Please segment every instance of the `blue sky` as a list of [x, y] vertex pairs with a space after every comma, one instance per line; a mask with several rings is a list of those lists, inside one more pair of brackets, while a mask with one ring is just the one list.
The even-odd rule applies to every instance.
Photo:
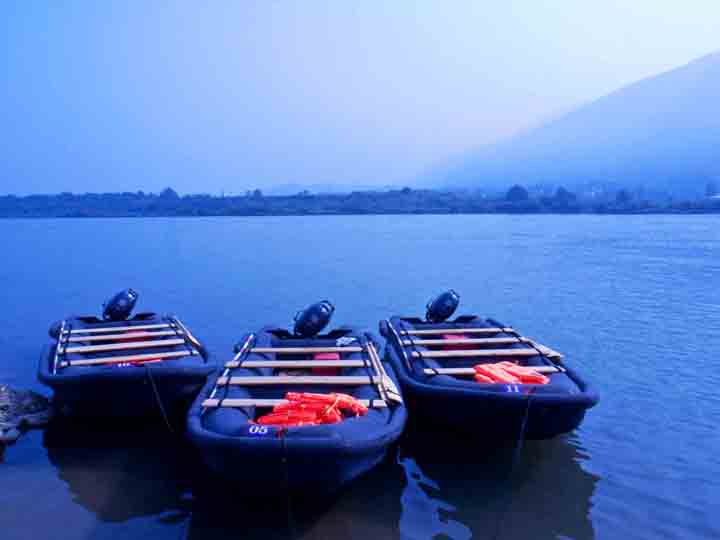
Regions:
[[631, 2], [566, 0], [489, 2], [420, 1], [188, 2], [119, 1], [103, 2], [4, 1], [1, 21], [0, 117], [4, 127], [0, 140], [0, 193], [159, 190], [169, 185], [182, 192], [236, 192], [282, 184], [376, 184], [407, 183], [438, 162], [535, 125], [633, 81], [685, 63], [720, 48], [720, 2], [641, 0]]

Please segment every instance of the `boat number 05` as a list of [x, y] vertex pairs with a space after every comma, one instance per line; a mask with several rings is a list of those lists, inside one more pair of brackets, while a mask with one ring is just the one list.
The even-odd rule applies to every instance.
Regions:
[[270, 432], [267, 426], [257, 425], [251, 425], [248, 430], [250, 435], [256, 435], [261, 436], [266, 435]]

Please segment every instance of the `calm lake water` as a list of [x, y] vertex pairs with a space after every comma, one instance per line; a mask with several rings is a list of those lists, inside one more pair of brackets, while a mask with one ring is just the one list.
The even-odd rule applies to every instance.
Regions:
[[482, 439], [483, 426], [477, 425], [477, 442], [455, 434], [412, 429], [382, 465], [331, 500], [248, 501], [219, 485], [207, 482], [195, 456], [182, 439], [158, 426], [120, 428], [54, 424], [46, 431], [31, 431], [6, 450], [0, 469], [0, 535], [1, 539], [272, 538], [540, 539], [553, 538], [720, 538], [720, 366], [720, 221], [717, 216], [366, 216], [190, 219], [0, 221], [4, 257], [0, 269], [2, 324], [0, 382], [45, 391], [35, 380], [36, 363], [49, 323], [68, 314], [98, 313], [103, 299], [129, 285], [141, 292], [139, 309], [178, 313], [207, 344], [216, 361], [225, 361], [241, 333], [271, 322], [289, 326], [297, 309], [327, 297], [337, 305], [334, 323], [359, 324], [376, 330], [378, 320], [393, 314], [422, 314], [427, 298], [447, 287], [455, 288], [462, 296], [461, 311], [494, 317], [559, 350], [599, 389], [601, 401], [578, 431], [553, 441], [527, 442], [519, 449]]

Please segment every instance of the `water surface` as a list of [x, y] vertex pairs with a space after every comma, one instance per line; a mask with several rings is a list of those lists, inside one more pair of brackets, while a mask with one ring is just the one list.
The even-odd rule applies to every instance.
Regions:
[[392, 314], [420, 314], [429, 296], [450, 286], [462, 293], [461, 311], [494, 317], [559, 350], [598, 388], [602, 400], [576, 432], [551, 441], [499, 445], [482, 438], [482, 426], [474, 426], [479, 440], [413, 428], [383, 464], [331, 501], [285, 500], [257, 504], [241, 499], [218, 483], [208, 483], [196, 457], [179, 436], [166, 433], [160, 425], [137, 428], [55, 424], [45, 432], [31, 432], [7, 450], [0, 468], [0, 528], [3, 540], [30, 538], [105, 539], [144, 538], [535, 538], [720, 538], [720, 396], [716, 351], [720, 350], [720, 222], [713, 216], [330, 216], [266, 218], [0, 221], [5, 250], [0, 272], [2, 314], [0, 381], [40, 390], [35, 380], [36, 362], [50, 322], [65, 315], [97, 313], [103, 300], [118, 289], [131, 286], [141, 291], [140, 309], [178, 313], [207, 344], [216, 361], [223, 362], [241, 333], [271, 322], [289, 326], [297, 308], [327, 297], [337, 305], [335, 322], [377, 328], [377, 321]]

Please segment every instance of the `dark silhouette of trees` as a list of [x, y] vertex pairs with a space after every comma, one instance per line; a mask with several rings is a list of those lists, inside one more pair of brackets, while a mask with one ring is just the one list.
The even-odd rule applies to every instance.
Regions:
[[513, 185], [508, 191], [506, 195], [506, 200], [510, 202], [518, 202], [527, 201], [529, 198], [529, 193], [525, 187], [518, 185]]
[[713, 180], [711, 180], [707, 183], [706, 188], [706, 196], [709, 197], [713, 197], [719, 194], [717, 182]]
[[617, 192], [616, 197], [616, 203], [621, 204], [628, 204], [631, 200], [632, 198], [630, 194], [627, 190], [623, 189]]
[[164, 200], [175, 200], [179, 199], [179, 195], [176, 191], [169, 187], [167, 187], [160, 193], [159, 197]]
[[555, 202], [560, 204], [567, 205], [577, 202], [577, 196], [563, 187], [559, 187], [556, 192], [554, 198]]
[[0, 217], [103, 217], [265, 215], [379, 214], [530, 213], [633, 213], [666, 212], [691, 213], [720, 212], [720, 201], [713, 198], [702, 198], [692, 201], [667, 201], [655, 204], [640, 200], [634, 201], [626, 190], [620, 190], [613, 199], [582, 198], [562, 187], [551, 196], [531, 196], [523, 186], [513, 186], [505, 195], [493, 196], [475, 191], [455, 192], [405, 188], [387, 191], [358, 191], [342, 194], [311, 194], [305, 191], [292, 196], [266, 196], [258, 189], [236, 196], [215, 196], [200, 194], [181, 196], [170, 187], [157, 194], [140, 192], [85, 194], [62, 193], [57, 195], [0, 196]]

